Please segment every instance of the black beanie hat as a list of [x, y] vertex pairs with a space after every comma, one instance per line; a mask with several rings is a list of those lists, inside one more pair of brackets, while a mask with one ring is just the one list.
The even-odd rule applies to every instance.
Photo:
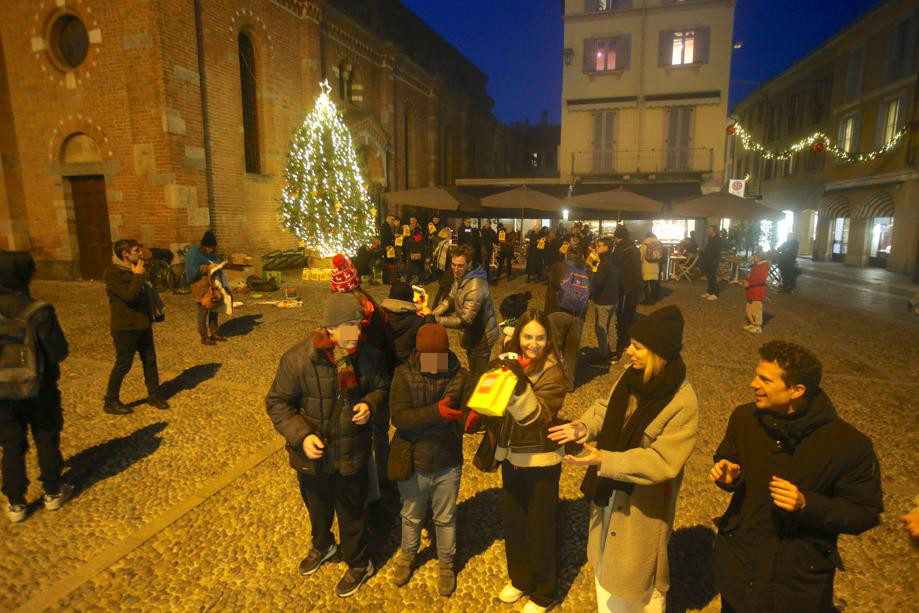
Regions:
[[215, 235], [211, 230], [207, 230], [203, 235], [199, 245], [202, 247], [217, 247], [217, 240]]
[[409, 302], [413, 302], [414, 294], [413, 289], [410, 284], [399, 281], [395, 281], [390, 288], [389, 295], [389, 299], [398, 300]]
[[616, 226], [613, 236], [616, 238], [627, 239], [631, 236], [627, 227], [623, 225]]
[[668, 361], [678, 358], [682, 347], [682, 337], [684, 322], [680, 309], [674, 305], [669, 305], [655, 311], [646, 317], [636, 322], [630, 330], [630, 337], [644, 345], [653, 352]]

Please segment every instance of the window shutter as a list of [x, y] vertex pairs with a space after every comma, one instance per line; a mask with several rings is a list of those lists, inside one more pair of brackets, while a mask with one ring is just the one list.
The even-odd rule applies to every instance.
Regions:
[[864, 46], [853, 49], [850, 53], [847, 74], [844, 101], [848, 102], [856, 98], [860, 94], [863, 68], [864, 54]]
[[697, 55], [694, 59], [694, 63], [700, 63], [707, 64], [709, 60], [710, 34], [710, 27], [701, 27], [695, 29], [695, 42]]
[[616, 69], [628, 69], [630, 65], [630, 55], [631, 35], [622, 35], [617, 39], [616, 58]]
[[606, 121], [603, 148], [606, 150], [614, 149], [615, 121], [616, 117], [615, 111], [606, 111]]
[[878, 105], [877, 110], [875, 133], [875, 147], [881, 147], [884, 143], [884, 133], [886, 126], [889, 100]]
[[603, 112], [597, 112], [593, 114], [594, 123], [593, 130], [593, 135], [592, 150], [597, 151], [602, 150], [603, 146]]
[[595, 43], [596, 39], [592, 38], [584, 39], [584, 47], [583, 70], [585, 73], [594, 72], [596, 71], [596, 56]]
[[687, 147], [691, 146], [692, 136], [693, 112], [695, 108], [691, 107], [682, 107], [682, 113], [680, 129], [680, 147]]
[[659, 32], [659, 66], [670, 66], [672, 58], [672, 31], [668, 30], [664, 30]]

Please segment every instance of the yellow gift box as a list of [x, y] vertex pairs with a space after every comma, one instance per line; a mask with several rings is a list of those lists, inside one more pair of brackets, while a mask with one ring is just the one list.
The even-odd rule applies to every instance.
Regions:
[[517, 377], [511, 370], [504, 368], [500, 368], [482, 374], [474, 390], [467, 403], [468, 407], [483, 415], [498, 417], [503, 416], [517, 383]]

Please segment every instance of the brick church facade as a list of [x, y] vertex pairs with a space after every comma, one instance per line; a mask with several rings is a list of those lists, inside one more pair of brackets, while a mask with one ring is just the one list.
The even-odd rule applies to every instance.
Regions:
[[145, 244], [175, 249], [198, 239], [207, 228], [215, 229], [222, 251], [257, 253], [295, 246], [297, 241], [280, 226], [277, 210], [291, 132], [312, 107], [322, 79], [327, 79], [356, 141], [374, 197], [385, 191], [452, 183], [457, 177], [501, 175], [507, 168], [506, 130], [493, 117], [484, 74], [396, 0], [137, 0], [127, 3], [98, 0], [8, 0], [0, 8], [0, 249], [31, 249], [44, 277], [96, 279], [109, 261], [113, 240], [135, 237]]

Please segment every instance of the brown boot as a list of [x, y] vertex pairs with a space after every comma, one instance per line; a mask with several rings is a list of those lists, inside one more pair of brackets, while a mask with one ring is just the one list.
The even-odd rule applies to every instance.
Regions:
[[228, 338], [220, 335], [216, 328], [210, 330], [210, 338], [215, 341], [225, 342], [228, 341]]
[[204, 345], [216, 345], [216, 342], [210, 337], [202, 334], [201, 339], [201, 343]]

